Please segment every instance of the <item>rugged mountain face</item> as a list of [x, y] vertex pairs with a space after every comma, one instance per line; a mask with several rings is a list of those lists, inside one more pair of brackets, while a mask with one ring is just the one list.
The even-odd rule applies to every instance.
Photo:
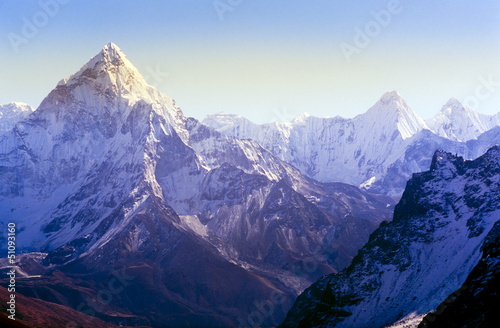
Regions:
[[500, 222], [498, 220], [494, 227], [487, 236], [482, 247], [483, 254], [481, 259], [467, 278], [463, 285], [438, 306], [437, 310], [427, 315], [418, 327], [422, 328], [427, 327], [485, 327], [494, 327], [499, 324], [500, 316], [498, 311], [500, 305]]
[[[209, 116], [202, 122], [227, 135], [256, 140], [279, 157], [295, 166], [308, 176], [323, 182], [338, 181], [356, 185], [371, 192], [393, 195], [401, 195], [407, 181], [413, 173], [424, 171], [429, 167], [435, 149], [444, 149], [468, 158], [475, 158], [481, 154], [469, 149], [465, 142], [472, 139], [500, 124], [496, 116], [481, 115], [465, 107], [455, 100], [450, 100], [436, 117], [425, 122], [417, 116], [396, 91], [384, 94], [379, 101], [365, 113], [352, 119], [336, 118], [318, 118], [304, 115], [289, 123], [276, 123], [257, 125], [241, 117], [223, 113]], [[500, 139], [482, 138], [484, 149], [500, 143]]]
[[0, 204], [2, 212], [11, 213], [11, 217], [19, 219], [19, 224], [26, 229], [19, 234], [19, 246], [28, 249], [53, 248], [93, 230], [102, 218], [108, 215], [141, 184], [150, 184], [155, 192], [160, 193], [159, 189], [147, 175], [154, 166], [146, 166], [145, 161], [154, 156], [155, 137], [162, 135], [176, 140], [181, 138], [175, 129], [184, 123], [182, 114], [173, 101], [145, 83], [142, 77], [116, 46], [109, 44], [74, 76], [60, 82], [29, 118], [18, 123], [15, 127], [2, 141], [1, 163], [2, 167], [0, 194], [4, 200]]
[[322, 278], [301, 294], [288, 314], [281, 327], [380, 327], [389, 325], [400, 319], [427, 313], [437, 308], [440, 303], [461, 286], [481, 258], [481, 246], [488, 247], [484, 241], [495, 235], [492, 228], [500, 219], [500, 147], [496, 146], [474, 161], [465, 161], [460, 157], [441, 151], [436, 151], [429, 171], [415, 174], [408, 183], [400, 202], [396, 207], [393, 222], [383, 224], [370, 236], [370, 240], [359, 252], [349, 267], [340, 273]]
[[14, 102], [8, 104], [0, 105], [0, 134], [10, 131], [14, 127], [16, 123], [25, 118], [32, 112], [33, 112], [33, 108], [27, 104], [18, 102]]
[[[19, 282], [21, 293], [68, 306], [120, 325], [187, 326], [235, 326], [244, 321], [263, 326], [272, 326], [280, 322], [297, 294], [320, 276], [343, 269], [381, 221], [390, 219], [394, 203], [393, 198], [368, 194], [355, 187], [339, 183], [321, 183], [306, 177], [256, 142], [225, 135], [184, 116], [173, 100], [146, 84], [143, 78], [116, 45], [108, 44], [77, 73], [59, 83], [34, 113], [19, 122], [0, 141], [0, 212], [6, 213], [1, 222], [3, 230], [9, 221], [17, 224], [17, 250], [49, 253], [45, 256], [28, 256], [20, 264], [26, 278]], [[260, 305], [273, 300], [273, 311], [262, 313]]]

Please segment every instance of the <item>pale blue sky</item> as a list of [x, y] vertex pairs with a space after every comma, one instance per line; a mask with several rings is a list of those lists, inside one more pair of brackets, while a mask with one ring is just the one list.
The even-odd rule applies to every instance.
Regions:
[[[61, 79], [75, 72], [108, 42], [116, 43], [151, 84], [175, 99], [186, 114], [201, 119], [207, 114], [222, 111], [240, 114], [258, 122], [290, 119], [304, 112], [317, 116], [336, 116], [351, 117], [365, 111], [386, 91], [397, 90], [422, 118], [434, 115], [451, 96], [464, 101], [480, 112], [492, 114], [500, 111], [500, 1], [397, 0], [385, 1], [282, 0], [278, 1], [250, 0], [85, 1], [59, 0], [63, 5], [43, 7], [42, 3], [53, 4], [56, 0], [25, 1], [9, 0], [0, 2], [0, 103], [23, 101], [36, 107]], [[360, 30], [369, 35], [347, 59], [340, 45], [356, 47], [354, 39]], [[390, 21], [377, 22], [373, 14], [391, 9]], [[39, 25], [34, 32], [24, 26], [35, 23]], [[24, 39], [16, 45], [12, 40], [15, 35]], [[220, 5], [218, 14], [214, 4]]]

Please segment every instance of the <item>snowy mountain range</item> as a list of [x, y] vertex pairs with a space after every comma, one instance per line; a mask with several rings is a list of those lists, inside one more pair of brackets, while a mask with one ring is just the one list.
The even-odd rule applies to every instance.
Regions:
[[413, 173], [425, 170], [429, 167], [435, 149], [443, 149], [471, 159], [481, 155], [490, 147], [500, 143], [499, 138], [481, 138], [482, 134], [495, 129], [500, 129], [500, 113], [494, 116], [479, 114], [461, 104], [456, 99], [451, 99], [436, 116], [426, 121], [419, 118], [399, 94], [395, 91], [384, 94], [378, 102], [365, 113], [348, 120], [340, 117], [328, 118], [316, 118], [305, 114], [288, 123], [278, 122], [258, 125], [240, 116], [222, 113], [208, 116], [202, 122], [225, 134], [239, 138], [256, 140], [283, 160], [293, 165], [306, 175], [322, 182], [342, 182], [355, 185], [374, 193], [393, 195], [401, 195], [407, 181]]
[[[21, 293], [74, 308], [118, 325], [179, 326], [232, 326], [258, 319], [253, 314], [261, 304], [274, 300], [272, 312], [258, 320], [261, 326], [272, 326], [281, 322], [296, 296], [320, 276], [344, 269], [382, 220], [390, 220], [395, 203], [394, 198], [369, 194], [353, 186], [340, 183], [321, 183], [303, 175], [299, 170], [278, 158], [255, 141], [228, 136], [185, 116], [173, 100], [149, 85], [116, 45], [108, 44], [75, 74], [59, 82], [33, 113], [18, 120], [13, 129], [0, 136], [0, 198], [1, 228], [5, 230], [8, 221], [17, 224], [17, 251], [30, 252], [21, 266], [17, 283]], [[97, 302], [95, 298], [117, 274], [133, 279], [134, 284], [113, 295], [112, 303]]]
[[[487, 277], [491, 258], [486, 259], [485, 269], [472, 270], [481, 257], [483, 240], [495, 240], [489, 232], [498, 219], [499, 147], [487, 148], [500, 141], [498, 116], [479, 115], [452, 99], [434, 119], [422, 121], [396, 91], [387, 93], [366, 113], [349, 120], [339, 117], [324, 119], [304, 115], [291, 122], [257, 125], [239, 116], [220, 114], [207, 117], [203, 123], [185, 116], [174, 100], [150, 86], [118, 47], [110, 43], [73, 75], [60, 81], [35, 111], [27, 105], [16, 103], [0, 106], [0, 214], [0, 229], [6, 231], [8, 222], [15, 222], [19, 269], [15, 289], [22, 295], [58, 304], [79, 321], [70, 308], [115, 325], [193, 327], [275, 326], [282, 322], [297, 296], [314, 282], [298, 300], [283, 325], [300, 326], [302, 322], [353, 324], [368, 322], [379, 325], [429, 314], [471, 275]], [[487, 154], [472, 162], [436, 148], [471, 157]], [[0, 235], [0, 249], [6, 250], [5, 235]], [[0, 271], [8, 270], [7, 260], [0, 260]], [[482, 254], [497, 254], [488, 245]], [[71, 325], [92, 326], [91, 321]], [[404, 191], [400, 202], [395, 209], [397, 198]], [[430, 167], [428, 172], [414, 174]]]
[[[395, 211], [393, 221], [383, 224], [370, 236], [370, 240], [359, 252], [349, 267], [340, 273], [324, 277], [307, 289], [297, 300], [281, 327], [386, 327], [399, 320], [424, 315], [434, 310], [451, 294], [466, 296], [465, 288], [458, 292], [470, 273], [477, 278], [489, 276], [494, 279], [498, 279], [497, 259], [485, 255], [497, 255], [498, 231], [500, 216], [500, 147], [496, 146], [474, 161], [465, 161], [460, 157], [441, 151], [436, 151], [429, 171], [413, 175]], [[469, 294], [480, 293], [492, 295], [493, 306], [499, 306], [498, 297], [495, 304], [495, 284], [486, 290], [474, 284], [486, 287], [490, 279], [484, 279], [474, 282], [466, 282]], [[465, 315], [468, 321], [487, 313], [486, 309], [480, 309], [478, 313]], [[477, 308], [479, 304], [473, 300], [468, 304]], [[426, 322], [435, 322], [430, 314]], [[480, 262], [484, 250], [485, 254]]]
[[493, 115], [487, 115], [476, 112], [460, 103], [456, 98], [452, 98], [445, 104], [439, 113], [425, 122], [431, 131], [440, 136], [455, 141], [464, 142], [478, 138], [482, 134], [500, 125], [500, 113]]

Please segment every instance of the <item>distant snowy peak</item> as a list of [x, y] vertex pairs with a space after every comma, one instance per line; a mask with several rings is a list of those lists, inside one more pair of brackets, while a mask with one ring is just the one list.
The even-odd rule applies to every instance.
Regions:
[[1, 109], [4, 114], [7, 112], [17, 113], [19, 112], [30, 113], [35, 110], [29, 105], [25, 103], [19, 102], [13, 102], [1, 105], [0, 106]]
[[276, 122], [272, 123], [257, 124], [241, 116], [232, 114], [222, 113], [207, 116], [202, 122], [203, 124], [212, 128], [225, 135], [235, 137], [239, 139], [250, 139], [259, 142], [261, 145], [270, 150], [282, 160], [285, 158], [281, 151], [286, 149], [287, 141], [290, 135], [290, 131], [292, 127], [299, 124], [289, 123]]
[[213, 128], [220, 132], [225, 133], [232, 129], [236, 126], [241, 127], [245, 127], [258, 128], [258, 125], [243, 117], [235, 114], [231, 114], [220, 112], [220, 113], [209, 115], [207, 115], [203, 121], [203, 125], [204, 124]]
[[18, 122], [26, 117], [35, 110], [29, 105], [24, 103], [18, 102], [13, 102], [6, 104], [0, 105], [0, 133], [6, 132], [11, 130]]
[[387, 103], [398, 102], [404, 102], [404, 101], [401, 95], [395, 90], [391, 90], [393, 91], [389, 91], [383, 94], [379, 100], [379, 102]]
[[383, 134], [391, 133], [398, 131], [403, 139], [407, 139], [423, 129], [428, 129], [426, 123], [420, 118], [415, 113], [397, 91], [392, 91], [384, 94], [376, 104], [363, 114], [361, 114], [352, 119], [347, 119], [337, 116], [333, 118], [320, 118], [304, 113], [294, 119], [290, 122], [284, 122], [266, 123], [261, 125], [256, 124], [241, 116], [222, 112], [214, 115], [208, 115], [203, 121], [204, 124], [216, 129], [223, 133], [236, 136], [242, 138], [251, 138], [256, 134], [256, 130], [268, 129], [271, 127], [281, 130], [289, 130], [302, 125], [314, 124], [325, 120], [337, 123], [345, 123], [352, 122], [358, 127], [362, 129], [369, 128], [371, 132], [379, 132]]
[[304, 113], [298, 116], [291, 121], [291, 123], [299, 124], [306, 121], [313, 116], [305, 112]]
[[[360, 186], [375, 193], [400, 195], [412, 173], [419, 172], [428, 168], [435, 150], [439, 148], [462, 155], [466, 158], [477, 156], [493, 145], [498, 144], [498, 138], [493, 130], [489, 136], [482, 137], [469, 146], [453, 137], [458, 134], [448, 133], [441, 128], [441, 133], [435, 132], [442, 126], [458, 120], [453, 126], [458, 130], [467, 132], [470, 126], [483, 126], [479, 131], [489, 131], [500, 120], [500, 114], [485, 119], [484, 115], [478, 115], [463, 106], [455, 99], [451, 99], [434, 121], [427, 123], [418, 117], [397, 91], [391, 91], [384, 94], [368, 111], [353, 118], [332, 117], [320, 118], [305, 114], [288, 123], [278, 122], [262, 124], [255, 124], [240, 116], [223, 113], [207, 117], [203, 123], [226, 135], [242, 139], [253, 139], [282, 159], [310, 177], [323, 182], [342, 182]], [[466, 141], [472, 137], [457, 138]]]
[[421, 130], [427, 128], [426, 124], [422, 119], [418, 117], [397, 91], [392, 91], [384, 94], [377, 103], [373, 106], [365, 113], [357, 116], [354, 120], [357, 121], [366, 127], [373, 124], [372, 128], [386, 132], [391, 132], [395, 127], [399, 132], [404, 140], [411, 137]]
[[461, 103], [456, 98], [451, 98], [443, 107], [439, 113], [427, 121], [426, 122], [430, 129], [436, 134], [440, 136], [451, 140], [464, 142], [470, 140], [475, 139], [481, 134], [500, 124], [499, 115], [492, 116], [478, 113]]

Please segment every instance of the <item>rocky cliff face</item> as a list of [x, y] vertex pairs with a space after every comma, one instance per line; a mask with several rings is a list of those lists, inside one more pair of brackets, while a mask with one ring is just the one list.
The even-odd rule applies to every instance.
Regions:
[[494, 227], [487, 236], [482, 247], [482, 255], [481, 259], [471, 272], [462, 286], [450, 295], [439, 305], [435, 311], [427, 315], [419, 325], [418, 328], [431, 327], [494, 327], [498, 324], [500, 317], [498, 311], [500, 305], [500, 223], [498, 220]]
[[380, 327], [389, 325], [400, 319], [430, 312], [462, 285], [481, 258], [481, 248], [493, 233], [493, 228], [500, 218], [500, 148], [496, 146], [474, 161], [465, 161], [460, 157], [441, 151], [436, 151], [429, 171], [417, 174], [408, 182], [404, 193], [395, 210], [393, 222], [383, 224], [370, 236], [370, 240], [359, 252], [349, 267], [340, 273], [327, 276], [318, 281], [300, 295], [281, 327]]

